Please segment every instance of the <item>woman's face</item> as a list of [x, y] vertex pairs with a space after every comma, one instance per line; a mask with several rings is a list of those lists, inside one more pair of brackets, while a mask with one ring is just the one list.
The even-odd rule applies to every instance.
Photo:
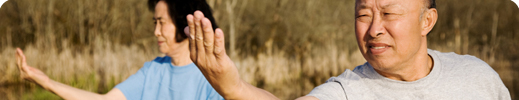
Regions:
[[177, 30], [168, 12], [168, 7], [166, 2], [164, 1], [160, 1], [156, 4], [154, 17], [155, 23], [155, 28], [154, 33], [157, 38], [159, 47], [160, 47], [160, 52], [168, 54], [169, 53], [173, 53], [173, 52], [176, 48], [178, 49], [181, 45], [182, 47], [181, 42], [176, 42], [175, 35]]

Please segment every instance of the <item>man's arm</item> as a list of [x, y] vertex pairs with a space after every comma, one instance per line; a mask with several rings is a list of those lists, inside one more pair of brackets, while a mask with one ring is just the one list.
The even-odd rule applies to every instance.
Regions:
[[301, 97], [296, 99], [297, 100], [320, 100], [318, 98], [311, 96], [305, 96]]
[[83, 90], [57, 82], [53, 80], [52, 80], [40, 70], [27, 65], [25, 55], [24, 55], [22, 50], [18, 48], [17, 49], [16, 58], [18, 67], [20, 71], [20, 75], [25, 79], [33, 82], [38, 84], [47, 90], [48, 90], [58, 95], [64, 99], [75, 100], [126, 100], [125, 96], [124, 95], [119, 89], [115, 88], [110, 91], [106, 94], [99, 94]]
[[190, 43], [190, 56], [192, 60], [199, 68], [206, 78], [211, 84], [216, 91], [220, 93], [225, 99], [243, 99], [247, 100], [254, 99], [279, 99], [272, 94], [266, 91], [251, 85], [248, 83], [240, 79], [238, 71], [234, 64], [226, 53], [224, 43], [225, 45], [223, 31], [220, 29], [213, 30], [211, 23], [209, 19], [205, 18], [202, 12], [197, 11], [192, 15], [188, 15], [187, 18], [189, 27], [183, 30], [188, 34]]

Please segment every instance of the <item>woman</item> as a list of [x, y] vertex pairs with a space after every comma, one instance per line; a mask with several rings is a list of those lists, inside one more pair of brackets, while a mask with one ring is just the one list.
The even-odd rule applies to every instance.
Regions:
[[70, 99], [77, 100], [81, 99], [92, 100], [98, 100], [107, 99], [111, 100], [132, 99], [144, 99], [148, 100], [163, 99], [183, 99], [187, 100], [200, 99], [205, 99], [218, 100], [223, 99], [211, 86], [197, 67], [190, 59], [189, 44], [187, 37], [181, 29], [187, 26], [186, 16], [200, 9], [213, 24], [216, 29], [214, 18], [212, 17], [211, 10], [205, 0], [148, 0], [149, 9], [154, 12], [155, 28], [155, 32], [161, 52], [168, 56], [162, 57], [158, 57], [154, 60], [150, 62], [146, 62], [142, 68], [136, 73], [123, 82], [116, 86], [106, 94], [99, 94], [75, 88], [52, 80], [41, 71], [27, 65], [24, 54], [21, 49], [17, 48], [17, 64], [23, 78], [30, 80], [40, 85], [44, 88], [56, 94], [65, 99]]

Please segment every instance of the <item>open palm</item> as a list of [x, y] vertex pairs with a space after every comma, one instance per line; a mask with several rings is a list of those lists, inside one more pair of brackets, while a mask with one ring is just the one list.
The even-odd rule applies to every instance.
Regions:
[[273, 99], [279, 99], [267, 91], [263, 90], [251, 85], [240, 79], [238, 71], [236, 67], [233, 62], [226, 53], [225, 48], [224, 34], [222, 30], [218, 28], [215, 30], [213, 30], [211, 22], [208, 18], [205, 17], [201, 11], [195, 11], [193, 15], [186, 16], [188, 23], [188, 27], [184, 28], [185, 34], [189, 36], [190, 48], [190, 57], [192, 61], [196, 64], [205, 77], [211, 84], [216, 91], [226, 99], [246, 99], [244, 100], [259, 99], [261, 100], [266, 99], [270, 100]]
[[50, 83], [49, 82], [49, 77], [40, 70], [33, 67], [27, 65], [26, 58], [23, 52], [20, 48], [17, 48], [16, 53], [16, 59], [18, 68], [20, 72], [20, 76], [25, 79], [31, 81], [32, 81], [40, 85], [45, 86], [44, 84]]

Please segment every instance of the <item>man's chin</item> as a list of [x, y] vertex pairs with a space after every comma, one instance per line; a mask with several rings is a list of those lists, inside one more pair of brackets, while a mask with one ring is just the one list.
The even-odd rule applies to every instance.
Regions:
[[372, 60], [370, 61], [374, 61], [381, 62], [389, 60], [396, 59], [395, 57], [394, 59], [394, 56], [387, 52], [380, 54], [373, 54], [369, 52], [368, 51], [367, 57], [370, 57], [368, 58]]
[[373, 67], [377, 69], [381, 69], [380, 70], [391, 68], [389, 66], [393, 65], [394, 59], [397, 59], [395, 58], [376, 58], [374, 59], [368, 60], [368, 63]]

